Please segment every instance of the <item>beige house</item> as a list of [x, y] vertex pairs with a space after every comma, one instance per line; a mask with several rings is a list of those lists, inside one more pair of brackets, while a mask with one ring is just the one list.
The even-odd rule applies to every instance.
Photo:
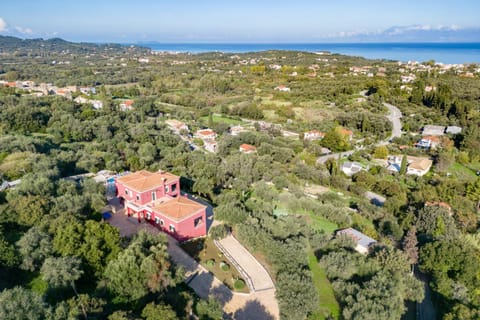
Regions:
[[173, 119], [168, 119], [170, 120], [166, 120], [165, 122], [169, 127], [171, 130], [178, 134], [181, 130], [185, 130], [188, 131], [189, 129], [187, 125], [183, 122]]
[[407, 174], [413, 175], [422, 176], [429, 172], [430, 169], [433, 163], [431, 159], [421, 158], [423, 159], [413, 161], [408, 165], [407, 170]]

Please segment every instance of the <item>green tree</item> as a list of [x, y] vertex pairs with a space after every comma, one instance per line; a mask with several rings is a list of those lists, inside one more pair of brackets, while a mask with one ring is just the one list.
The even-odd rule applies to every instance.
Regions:
[[174, 320], [178, 319], [178, 318], [175, 312], [169, 305], [161, 304], [156, 304], [152, 302], [152, 303], [147, 304], [144, 308], [141, 315], [146, 320]]
[[206, 300], [202, 300], [198, 301], [198, 302], [195, 309], [196, 313], [200, 320], [219, 320], [223, 318], [223, 312], [221, 304], [214, 298], [211, 296]]
[[407, 255], [409, 259], [409, 261], [412, 267], [412, 273], [413, 275], [415, 265], [418, 261], [418, 250], [417, 243], [418, 243], [416, 235], [416, 228], [417, 227], [413, 226], [408, 231], [403, 241], [402, 246], [404, 251]]
[[337, 127], [327, 132], [324, 137], [321, 141], [321, 145], [331, 150], [336, 152], [345, 151], [349, 149], [350, 148], [349, 137], [342, 132], [342, 128], [341, 127]]
[[385, 146], [378, 146], [377, 148], [376, 146], [374, 153], [374, 157], [380, 159], [386, 159], [388, 156], [388, 148]]
[[15, 288], [3, 290], [0, 294], [0, 319], [17, 320], [31, 320], [46, 319], [49, 312], [49, 309], [43, 300], [42, 297], [31, 291], [20, 287], [15, 287]]
[[77, 256], [82, 258], [86, 263], [85, 270], [87, 274], [91, 273], [98, 277], [102, 275], [106, 265], [120, 253], [120, 238], [118, 229], [108, 224], [95, 221], [89, 220], [83, 225], [78, 221], [70, 217], [61, 218], [57, 221], [58, 227], [55, 233], [53, 242], [55, 251], [64, 256]]
[[142, 231], [136, 237], [129, 246], [114, 259], [109, 262], [105, 271], [105, 275], [107, 282], [107, 287], [113, 292], [128, 301], [138, 300], [150, 292], [160, 292], [164, 290], [169, 286], [175, 285], [177, 280], [175, 276], [167, 250], [165, 236], [163, 235], [152, 235]]
[[45, 261], [40, 271], [43, 279], [51, 286], [55, 288], [61, 288], [70, 285], [76, 293], [75, 285], [75, 281], [79, 279], [83, 273], [81, 269], [81, 262], [79, 258], [73, 257], [62, 257], [58, 258], [52, 257], [48, 257]]
[[22, 263], [20, 267], [25, 270], [34, 271], [38, 269], [43, 263], [44, 259], [50, 256], [53, 250], [53, 247], [50, 236], [46, 233], [42, 231], [37, 227], [32, 227], [23, 235], [17, 243], [18, 248], [20, 253], [22, 257]]
[[407, 157], [406, 155], [403, 155], [401, 164], [399, 173], [402, 175], [405, 175], [407, 171], [407, 168], [408, 164]]
[[466, 193], [467, 197], [473, 201], [480, 201], [480, 178], [477, 178], [475, 181], [471, 182], [468, 183], [466, 187]]

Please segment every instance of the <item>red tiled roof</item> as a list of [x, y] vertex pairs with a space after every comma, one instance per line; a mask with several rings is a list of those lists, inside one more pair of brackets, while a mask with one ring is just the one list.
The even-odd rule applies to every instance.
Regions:
[[353, 135], [353, 131], [343, 128], [341, 128], [340, 131], [342, 134], [347, 135]]
[[184, 196], [179, 196], [173, 199], [153, 206], [153, 210], [165, 216], [178, 222], [206, 208], [206, 206], [192, 200], [191, 200]]
[[205, 130], [198, 130], [197, 133], [198, 135], [207, 136], [211, 135], [215, 135], [215, 132], [213, 130], [207, 129], [203, 129]]
[[243, 144], [239, 146], [242, 151], [256, 151], [256, 147], [252, 145], [248, 144]]
[[315, 129], [313, 130], [305, 132], [308, 134], [313, 134], [321, 136], [325, 136], [325, 133], [319, 131]]
[[432, 142], [436, 142], [437, 143], [441, 141], [440, 137], [436, 136], [426, 136], [422, 137], [422, 140], [428, 140]]
[[178, 179], [179, 177], [167, 172], [154, 172], [154, 173], [144, 170], [143, 170], [117, 178], [117, 181], [121, 183], [128, 188], [141, 192], [147, 191], [163, 185], [174, 181]]

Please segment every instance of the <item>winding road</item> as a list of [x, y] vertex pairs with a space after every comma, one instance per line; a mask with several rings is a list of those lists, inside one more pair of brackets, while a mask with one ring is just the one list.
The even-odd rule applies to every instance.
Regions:
[[387, 119], [392, 123], [392, 132], [391, 136], [387, 139], [387, 142], [392, 139], [397, 137], [401, 137], [401, 129], [402, 127], [400, 119], [401, 119], [402, 115], [401, 111], [395, 106], [388, 103], [383, 103], [383, 104], [389, 111], [389, 115], [387, 115]]

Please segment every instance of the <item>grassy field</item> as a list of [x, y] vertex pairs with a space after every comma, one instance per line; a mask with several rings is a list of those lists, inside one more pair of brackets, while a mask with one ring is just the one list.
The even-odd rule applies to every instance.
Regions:
[[[218, 115], [214, 115], [212, 116], [213, 122], [220, 123], [220, 122], [223, 123], [234, 125], [240, 125], [244, 123], [243, 121], [229, 118]], [[200, 118], [202, 119], [200, 120], [208, 122], [208, 116], [205, 116]]]
[[313, 214], [312, 213], [309, 217], [312, 223], [312, 228], [325, 231], [325, 233], [329, 234], [333, 234], [333, 232], [339, 228], [337, 224], [330, 221], [320, 216]]
[[310, 320], [321, 320], [325, 319], [329, 316], [333, 319], [339, 319], [340, 313], [340, 307], [336, 299], [331, 285], [329, 281], [326, 276], [325, 272], [318, 263], [317, 259], [313, 252], [310, 252], [308, 259], [309, 263], [309, 267], [312, 273], [313, 281], [318, 293], [320, 304], [319, 302], [318, 310], [309, 317]]
[[[455, 162], [454, 164], [449, 167], [448, 172], [459, 179], [459, 180], [470, 181], [474, 180], [477, 178], [475, 170], [462, 165], [462, 164]], [[472, 167], [476, 167], [474, 166], [472, 165]]]

